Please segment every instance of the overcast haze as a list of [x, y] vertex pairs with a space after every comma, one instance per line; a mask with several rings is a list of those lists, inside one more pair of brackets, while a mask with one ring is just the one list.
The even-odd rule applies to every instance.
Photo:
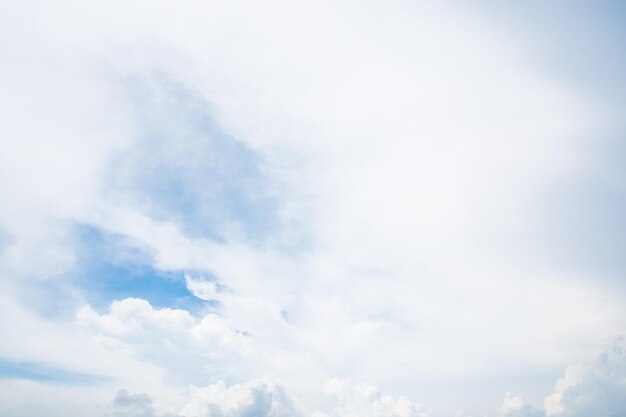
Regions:
[[15, 417], [622, 417], [626, 416], [626, 83], [626, 3], [618, 1], [242, 1], [0, 1], [0, 416]]

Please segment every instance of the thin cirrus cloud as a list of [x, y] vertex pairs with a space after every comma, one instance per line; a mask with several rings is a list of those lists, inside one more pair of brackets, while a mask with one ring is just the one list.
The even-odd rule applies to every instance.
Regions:
[[[531, 4], [505, 6], [435, 2], [190, 2], [81, 2], [65, 0], [54, 5], [33, 1], [1, 6], [2, 58], [0, 111], [5, 115], [0, 144], [0, 356], [2, 415], [78, 415], [219, 417], [267, 416], [396, 417], [453, 416], [614, 416], [624, 405], [623, 335], [625, 328], [622, 242], [624, 170], [618, 151], [623, 148], [623, 98], [605, 85], [621, 85], [623, 32], [615, 22], [623, 7], [558, 5], [545, 8]], [[90, 375], [103, 376], [84, 383], [58, 383]], [[580, 25], [596, 30], [588, 36], [572, 30]]]

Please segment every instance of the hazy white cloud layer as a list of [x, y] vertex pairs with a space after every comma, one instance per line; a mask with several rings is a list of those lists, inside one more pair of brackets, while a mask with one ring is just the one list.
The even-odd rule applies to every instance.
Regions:
[[406, 1], [128, 1], [27, 0], [0, 4], [0, 346], [0, 416], [225, 417], [619, 417], [626, 408], [625, 332], [626, 186], [624, 96], [626, 6], [610, 1], [591, 4], [513, 2], [503, 7], [488, 2]]

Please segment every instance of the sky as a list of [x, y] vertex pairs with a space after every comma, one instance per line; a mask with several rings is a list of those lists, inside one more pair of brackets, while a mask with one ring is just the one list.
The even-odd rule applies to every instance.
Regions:
[[326, 1], [150, 1], [4, 0], [0, 2], [0, 382], [0, 416], [13, 417], [623, 417], [626, 409], [626, 56], [626, 3], [619, 1]]

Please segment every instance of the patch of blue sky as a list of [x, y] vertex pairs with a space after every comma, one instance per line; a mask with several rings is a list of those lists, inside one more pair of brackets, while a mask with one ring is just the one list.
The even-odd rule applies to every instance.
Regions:
[[0, 379], [23, 379], [46, 383], [73, 385], [79, 385], [81, 386], [102, 383], [108, 381], [112, 378], [105, 376], [82, 373], [54, 367], [44, 364], [32, 362], [16, 361], [0, 358]]
[[[76, 231], [79, 242], [77, 253], [77, 267], [70, 273], [69, 280], [84, 292], [90, 304], [97, 308], [105, 308], [114, 299], [122, 299], [130, 297], [146, 299], [155, 307], [185, 308], [193, 313], [213, 307], [217, 302], [201, 300], [190, 293], [185, 284], [184, 273], [191, 272], [197, 276], [199, 271], [162, 271], [152, 268], [149, 254], [143, 253], [137, 248], [130, 247], [119, 237], [110, 235], [88, 225], [76, 225]], [[209, 273], [202, 273], [202, 278], [208, 280], [214, 279]]]
[[243, 235], [247, 240], [262, 244], [282, 226], [279, 215], [280, 205], [278, 194], [281, 186], [263, 174], [264, 157], [223, 131], [213, 117], [209, 105], [179, 84], [164, 76], [130, 78], [124, 82], [124, 88], [134, 105], [141, 124], [140, 140], [135, 148], [112, 166], [112, 192], [131, 200], [156, 219], [175, 221], [187, 236], [208, 238], [221, 242], [229, 234]]
[[109, 234], [88, 225], [78, 224], [74, 226], [76, 263], [72, 270], [54, 279], [31, 283], [22, 296], [37, 312], [50, 318], [71, 318], [80, 307], [87, 303], [99, 311], [106, 311], [113, 300], [119, 300], [131, 297], [145, 299], [157, 308], [183, 308], [196, 315], [213, 310], [217, 307], [217, 301], [204, 301], [194, 296], [187, 289], [184, 277], [185, 273], [192, 273], [196, 279], [215, 280], [210, 273], [195, 271], [161, 271], [153, 268], [150, 254], [130, 245], [121, 237]]

